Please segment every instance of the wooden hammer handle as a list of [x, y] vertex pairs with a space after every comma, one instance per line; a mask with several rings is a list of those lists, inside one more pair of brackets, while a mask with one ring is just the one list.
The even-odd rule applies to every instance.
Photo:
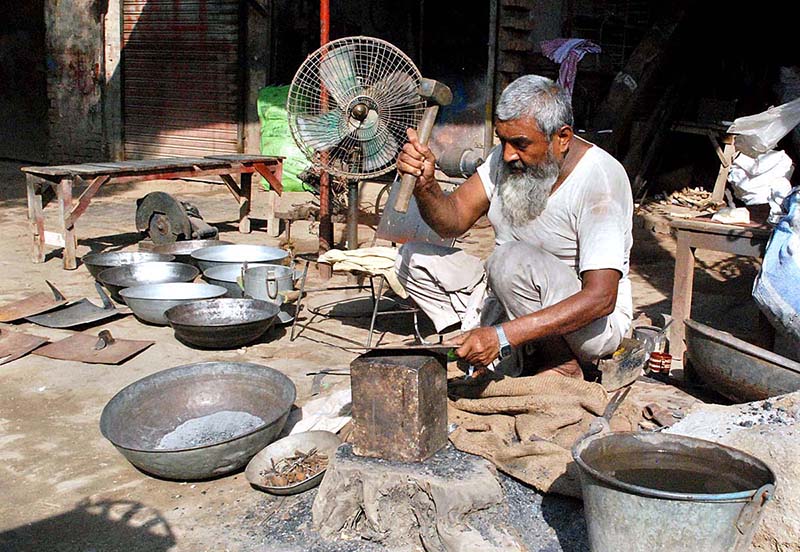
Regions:
[[[394, 208], [396, 212], [406, 213], [411, 199], [417, 178], [411, 174], [404, 174], [401, 179], [400, 188], [396, 197]], [[439, 106], [434, 104], [426, 108], [417, 131], [420, 144], [427, 144], [438, 112]]]

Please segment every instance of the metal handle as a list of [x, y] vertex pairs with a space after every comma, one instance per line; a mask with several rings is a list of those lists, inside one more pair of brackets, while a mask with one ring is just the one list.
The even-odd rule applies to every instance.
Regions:
[[762, 508], [771, 498], [774, 493], [774, 485], [768, 483], [759, 488], [754, 494], [750, 501], [742, 508], [736, 522], [737, 529], [742, 535], [746, 534], [748, 530], [761, 514]]
[[[408, 209], [410, 201], [417, 179], [414, 175], [408, 174], [404, 174], [401, 179], [400, 187], [397, 194], [394, 207], [395, 211], [402, 213], [406, 213]], [[438, 112], [439, 106], [434, 104], [426, 108], [419, 126], [417, 130], [420, 144], [427, 144]]]
[[97, 351], [102, 350], [111, 345], [116, 341], [109, 330], [102, 330], [98, 335], [98, 340], [94, 346], [93, 349]]
[[[278, 294], [278, 286], [277, 279], [271, 274], [267, 273], [265, 280], [266, 290], [267, 296], [271, 299], [276, 299]], [[271, 289], [270, 283], [273, 282], [274, 284], [274, 293]]]

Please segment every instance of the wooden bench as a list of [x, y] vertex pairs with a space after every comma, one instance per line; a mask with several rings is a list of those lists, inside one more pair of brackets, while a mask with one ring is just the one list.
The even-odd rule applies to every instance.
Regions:
[[[71, 270], [77, 268], [76, 253], [77, 241], [75, 231], [75, 223], [85, 211], [100, 188], [107, 185], [154, 180], [179, 179], [209, 176], [219, 176], [239, 204], [239, 230], [243, 233], [250, 233], [250, 219], [253, 173], [257, 173], [266, 179], [275, 192], [282, 194], [282, 157], [251, 155], [221, 155], [198, 158], [170, 158], [150, 160], [49, 166], [33, 166], [20, 169], [26, 174], [28, 213], [33, 241], [32, 258], [34, 263], [45, 262], [45, 245], [54, 245], [64, 248], [63, 261], [64, 268]], [[46, 237], [43, 210], [53, 199], [57, 199], [60, 212], [59, 230], [61, 243], [46, 243]], [[73, 188], [75, 184], [86, 187], [77, 200], [73, 197]], [[240, 175], [239, 183], [235, 180], [234, 175]]]

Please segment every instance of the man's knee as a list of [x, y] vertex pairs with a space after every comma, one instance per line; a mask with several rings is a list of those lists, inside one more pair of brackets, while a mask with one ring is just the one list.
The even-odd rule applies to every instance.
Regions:
[[510, 242], [497, 246], [486, 262], [486, 268], [492, 290], [501, 299], [528, 287], [535, 287], [540, 284], [536, 280], [536, 267], [541, 267], [551, 260], [546, 258], [549, 254], [539, 248], [523, 242]]

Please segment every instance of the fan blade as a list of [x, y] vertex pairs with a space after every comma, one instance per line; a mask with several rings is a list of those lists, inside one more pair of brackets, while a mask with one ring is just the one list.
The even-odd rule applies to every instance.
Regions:
[[398, 142], [392, 134], [385, 127], [379, 136], [372, 140], [363, 143], [363, 167], [366, 172], [370, 172], [384, 167], [395, 159], [399, 151], [400, 146]]
[[319, 76], [322, 83], [341, 108], [346, 108], [349, 101], [355, 94], [353, 90], [358, 88], [355, 63], [355, 50], [352, 45], [347, 45], [323, 54], [320, 61], [319, 70]]
[[395, 71], [374, 84], [371, 89], [373, 96], [382, 105], [390, 108], [403, 105], [413, 104], [421, 100], [418, 92], [418, 88], [413, 78], [406, 73]]
[[340, 130], [340, 125], [342, 121], [340, 112], [336, 111], [332, 111], [316, 116], [311, 116], [305, 117], [297, 116], [297, 122], [298, 130], [302, 137], [304, 143], [310, 148], [319, 151], [326, 151], [337, 145], [342, 138]]

